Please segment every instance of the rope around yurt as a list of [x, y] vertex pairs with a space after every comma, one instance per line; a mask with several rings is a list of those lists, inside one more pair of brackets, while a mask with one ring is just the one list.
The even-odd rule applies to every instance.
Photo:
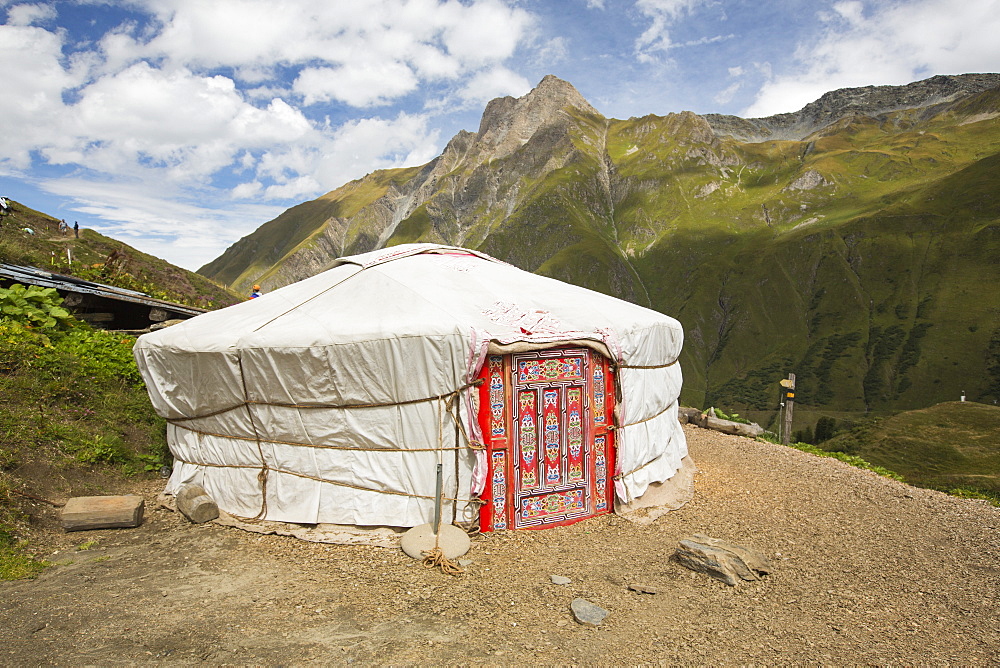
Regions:
[[[438, 449], [438, 462], [436, 468], [436, 483], [434, 521], [435, 546], [430, 550], [420, 552], [424, 557], [422, 564], [425, 568], [440, 568], [442, 573], [455, 576], [465, 572], [464, 568], [460, 567], [445, 556], [439, 544], [442, 523], [443, 487], [443, 449]], [[439, 446], [443, 447], [444, 415], [444, 403], [439, 403], [438, 415], [439, 419], [438, 431], [439, 437]]]

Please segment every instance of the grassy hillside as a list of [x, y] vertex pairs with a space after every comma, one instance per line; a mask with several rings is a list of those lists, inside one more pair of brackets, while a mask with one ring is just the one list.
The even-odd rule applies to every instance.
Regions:
[[272, 285], [274, 281], [269, 281], [288, 257], [322, 243], [325, 234], [331, 230], [335, 233], [317, 269], [323, 264], [341, 255], [346, 249], [358, 246], [373, 247], [382, 229], [359, 224], [348, 230], [343, 229], [340, 222], [357, 216], [365, 208], [387, 195], [391, 187], [412, 177], [416, 170], [412, 168], [380, 171], [350, 183], [317, 199], [293, 207], [262, 226], [251, 235], [239, 240], [221, 256], [199, 269], [199, 273], [241, 290], [255, 283]]
[[[70, 318], [61, 318], [49, 327], [35, 323], [30, 327], [11, 317], [0, 317], [0, 580], [34, 576], [42, 566], [33, 556], [29, 536], [40, 520], [35, 501], [63, 502], [70, 497], [113, 493], [123, 478], [158, 475], [159, 468], [169, 462], [164, 421], [154, 413], [132, 356], [133, 337], [97, 330]], [[60, 300], [56, 297], [45, 308], [55, 307]], [[0, 305], [6, 291], [0, 289]]]
[[[203, 308], [219, 308], [242, 301], [242, 297], [199, 274], [185, 270], [89, 229], [80, 229], [80, 238], [76, 238], [72, 229], [66, 235], [58, 232], [59, 220], [11, 200], [12, 214], [0, 220], [0, 262], [38, 267], [45, 270], [138, 291], [160, 299]], [[72, 263], [68, 261], [67, 250], [72, 258]]]
[[695, 406], [725, 405], [768, 425], [777, 413], [777, 381], [793, 371], [798, 377], [796, 428], [813, 424], [819, 415], [879, 415], [954, 399], [964, 392], [974, 401], [1000, 400], [1000, 292], [983, 288], [1000, 282], [1000, 88], [929, 108], [848, 115], [802, 139], [748, 143], [717, 134], [705, 118], [688, 112], [623, 120], [607, 119], [571, 101], [514, 150], [491, 154], [490, 133], [538, 119], [484, 117], [486, 132], [458, 134], [439, 159], [419, 168], [378, 172], [283, 214], [204, 269], [245, 282], [264, 276], [281, 285], [317, 272], [333, 255], [410, 242], [439, 242], [476, 248], [523, 268], [637, 302], [678, 318], [685, 329], [683, 401]]
[[897, 472], [910, 484], [946, 491], [981, 491], [1000, 501], [1000, 407], [967, 401], [942, 403], [924, 409], [905, 412], [858, 427], [820, 444], [823, 450], [853, 454]]

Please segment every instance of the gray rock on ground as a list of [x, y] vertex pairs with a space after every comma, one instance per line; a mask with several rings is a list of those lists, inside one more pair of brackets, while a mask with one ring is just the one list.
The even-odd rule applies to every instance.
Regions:
[[553, 574], [554, 575], [550, 575], [550, 580], [552, 584], [561, 585], [567, 585], [571, 583], [571, 579], [567, 577]]
[[761, 575], [771, 572], [770, 564], [764, 556], [755, 551], [701, 534], [695, 534], [681, 541], [675, 553], [676, 560], [691, 570], [706, 574], [731, 586], [735, 586], [738, 582], [759, 580]]
[[639, 583], [634, 583], [626, 585], [628, 589], [637, 593], [644, 594], [659, 594], [659, 589], [653, 586], [645, 584]]
[[575, 598], [571, 604], [571, 609], [577, 622], [584, 625], [599, 626], [610, 612], [586, 600], [581, 598]]
[[219, 507], [200, 485], [189, 484], [182, 487], [176, 495], [176, 501], [177, 509], [193, 523], [202, 523], [213, 520], [219, 517]]
[[678, 406], [678, 418], [681, 424], [684, 424], [688, 423], [697, 424], [696, 420], [700, 417], [701, 411], [697, 408], [682, 406]]

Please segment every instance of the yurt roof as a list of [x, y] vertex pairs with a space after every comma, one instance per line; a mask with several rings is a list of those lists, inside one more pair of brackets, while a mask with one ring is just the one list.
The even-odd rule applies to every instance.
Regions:
[[[209, 313], [151, 335], [159, 344], [191, 351], [323, 345], [339, 342], [412, 336], [464, 334], [472, 330], [496, 342], [563, 340], [575, 338], [605, 339], [609, 330], [615, 331], [620, 339], [653, 327], [669, 330], [677, 351], [682, 334], [678, 322], [663, 314], [596, 292], [521, 270], [478, 252], [432, 244], [411, 244], [340, 259], [335, 267], [320, 274], [233, 307]], [[650, 360], [661, 362], [673, 351], [643, 350]]]

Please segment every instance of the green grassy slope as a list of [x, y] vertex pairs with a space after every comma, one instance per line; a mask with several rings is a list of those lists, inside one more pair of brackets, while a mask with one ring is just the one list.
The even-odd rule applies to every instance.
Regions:
[[905, 412], [853, 429], [821, 444], [822, 449], [854, 454], [901, 474], [907, 482], [920, 486], [948, 491], [956, 489], [980, 490], [1000, 499], [1000, 407], [971, 402], [956, 402], [938, 404], [924, 409]]
[[419, 168], [379, 171], [345, 185], [317, 199], [292, 207], [231, 246], [224, 254], [199, 269], [199, 273], [244, 292], [246, 287], [254, 283], [264, 283], [282, 262], [302, 249], [313, 246], [331, 224], [337, 221], [350, 221], [349, 228], [340, 235], [335, 254], [366, 251], [374, 248], [381, 229], [377, 224], [365, 224], [366, 209], [386, 195], [390, 188], [412, 178]]
[[1000, 91], [993, 90], [930, 111], [903, 110], [872, 117], [851, 115], [803, 140], [748, 143], [717, 136], [704, 118], [688, 112], [615, 121], [570, 106], [514, 152], [484, 160], [475, 135], [457, 138], [439, 161], [417, 169], [380, 171], [310, 204], [323, 214], [292, 210], [239, 243], [248, 245], [222, 274], [245, 282], [304, 256], [295, 249], [335, 236], [353, 253], [362, 250], [388, 228], [389, 192], [420, 193], [409, 216], [398, 222], [385, 245], [425, 241], [474, 247], [524, 268], [643, 304], [678, 318], [686, 330], [684, 401], [697, 406], [723, 405], [767, 423], [777, 408], [777, 381], [791, 371], [798, 376], [798, 413], [802, 427], [822, 414], [878, 414], [955, 399], [963, 390], [975, 401], [1000, 397], [1000, 293], [986, 288], [1000, 282]]
[[[32, 266], [58, 273], [143, 292], [160, 299], [205, 308], [223, 307], [242, 301], [241, 297], [202, 275], [182, 269], [156, 257], [141, 252], [121, 242], [88, 229], [81, 229], [77, 239], [71, 229], [67, 235], [58, 232], [59, 220], [12, 200], [13, 213], [0, 221], [0, 262]], [[117, 259], [108, 266], [108, 260], [114, 254]], [[68, 261], [67, 248], [73, 261]]]

